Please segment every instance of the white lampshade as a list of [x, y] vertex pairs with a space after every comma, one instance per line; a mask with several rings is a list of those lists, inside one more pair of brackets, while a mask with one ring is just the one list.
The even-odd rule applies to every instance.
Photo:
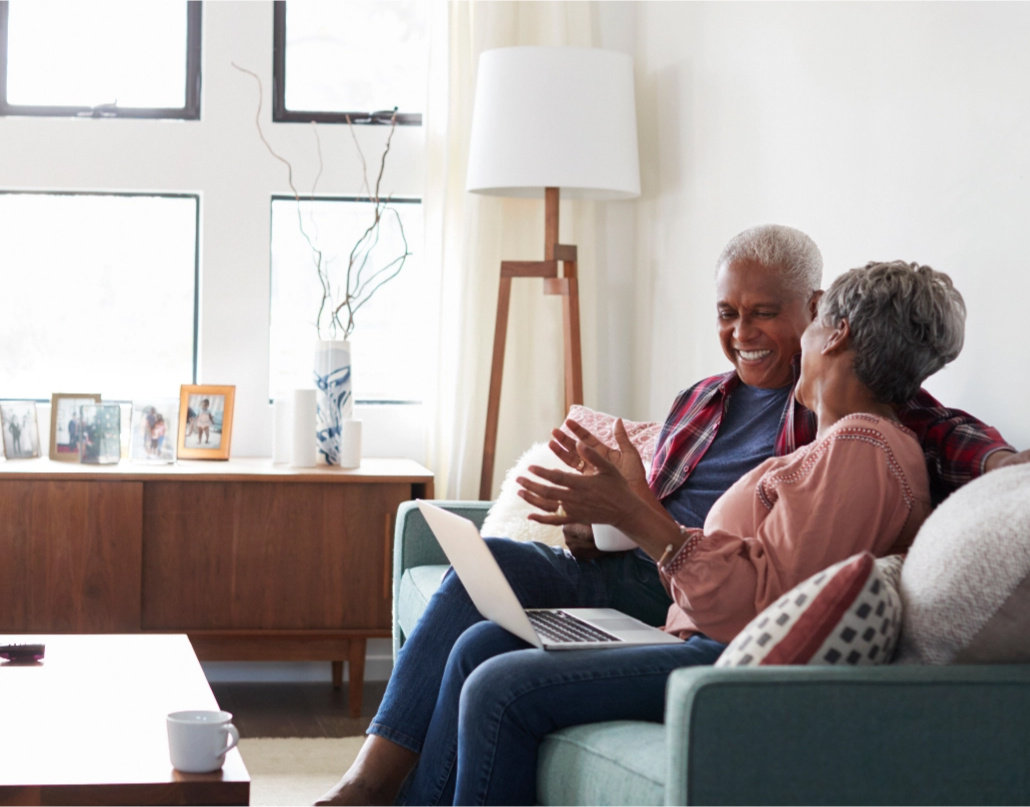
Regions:
[[480, 56], [473, 116], [467, 182], [468, 191], [507, 197], [539, 197], [546, 187], [559, 187], [563, 198], [606, 200], [631, 198], [640, 194], [632, 59], [626, 54], [598, 49], [566, 47], [511, 47], [485, 51]]

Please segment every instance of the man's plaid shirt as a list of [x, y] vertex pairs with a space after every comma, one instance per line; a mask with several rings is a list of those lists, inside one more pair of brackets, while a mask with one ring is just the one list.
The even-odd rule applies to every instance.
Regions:
[[[935, 505], [956, 489], [981, 474], [987, 457], [998, 449], [1016, 450], [1005, 442], [998, 431], [960, 410], [948, 409], [921, 388], [914, 398], [897, 410], [900, 421], [916, 435], [926, 455], [932, 498]], [[667, 497], [685, 482], [714, 440], [721, 423], [729, 396], [741, 382], [734, 370], [701, 381], [681, 393], [674, 403], [657, 441], [649, 479], [650, 486], [660, 499]], [[792, 388], [781, 417], [774, 449], [775, 456], [785, 455], [812, 441], [816, 433], [816, 416], [796, 401]], [[799, 370], [799, 356], [793, 362], [795, 381]]]

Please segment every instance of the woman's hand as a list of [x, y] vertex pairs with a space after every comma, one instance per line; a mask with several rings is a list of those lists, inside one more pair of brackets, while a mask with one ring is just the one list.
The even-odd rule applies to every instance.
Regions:
[[[603, 442], [575, 420], [569, 419], [563, 424], [576, 435], [571, 436], [561, 429], [552, 429], [552, 439], [548, 444], [553, 453], [569, 467], [586, 474], [596, 473], [595, 469], [577, 449], [577, 445], [581, 443], [592, 449], [614, 467], [635, 487], [640, 484], [646, 485], [646, 471], [639, 453], [629, 439], [621, 418], [616, 420], [614, 431], [619, 448], [612, 448]], [[620, 441], [620, 433], [625, 439]]]
[[[531, 466], [528, 471], [546, 482], [544, 483], [520, 476], [517, 480], [521, 487], [519, 494], [525, 501], [545, 512], [529, 514], [529, 518], [541, 523], [555, 525], [605, 523], [621, 527], [634, 510], [648, 504], [641, 494], [653, 496], [646, 484], [646, 476], [640, 456], [630, 441], [621, 418], [615, 424], [615, 436], [620, 448], [610, 450], [577, 423], [573, 429], [584, 438], [574, 443], [575, 454], [581, 459], [584, 473], [580, 474]], [[563, 450], [568, 451], [569, 437], [562, 435], [567, 439], [560, 444]], [[578, 467], [580, 462], [572, 463], [556, 451], [571, 467]], [[624, 468], [629, 473], [629, 479], [623, 472]]]

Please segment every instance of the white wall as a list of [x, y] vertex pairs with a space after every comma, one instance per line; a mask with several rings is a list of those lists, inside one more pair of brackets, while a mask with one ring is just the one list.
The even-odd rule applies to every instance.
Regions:
[[[1023, 309], [1030, 292], [1022, 239], [1030, 213], [1030, 50], [1026, 46], [1030, 5], [1018, 3], [788, 3], [646, 2], [636, 4], [636, 60], [643, 197], [637, 202], [636, 307], [620, 302], [635, 331], [626, 348], [602, 350], [599, 362], [630, 382], [634, 394], [628, 416], [663, 418], [676, 391], [702, 376], [728, 368], [714, 337], [712, 265], [725, 242], [744, 227], [763, 222], [787, 223], [809, 232], [823, 250], [827, 283], [840, 272], [873, 259], [915, 259], [951, 274], [969, 305], [966, 347], [959, 359], [928, 382], [928, 389], [948, 404], [967, 409], [996, 427], [1019, 448], [1030, 447], [1030, 424], [1025, 403], [1030, 396]], [[622, 403], [613, 391], [602, 388], [601, 408]], [[622, 287], [614, 284], [602, 296], [625, 301]]]
[[[256, 81], [231, 67], [232, 61], [261, 75], [264, 90], [263, 127], [274, 148], [293, 162], [299, 192], [309, 191], [317, 170], [317, 153], [308, 124], [271, 124], [273, 3], [221, 0], [203, 5], [202, 120], [196, 121], [0, 118], [0, 189], [23, 190], [191, 192], [201, 196], [199, 383], [236, 384], [233, 456], [269, 456], [271, 452], [271, 409], [269, 405], [268, 360], [270, 197], [290, 193], [285, 167], [269, 155], [259, 140], [254, 121], [258, 98]], [[359, 408], [355, 415], [364, 420], [363, 445], [366, 456], [409, 456], [422, 461], [425, 453], [421, 407]], [[323, 126], [319, 128], [326, 167], [317, 187], [322, 194], [356, 195], [361, 192], [360, 162], [346, 126]], [[422, 196], [422, 128], [398, 127], [384, 177], [383, 191], [398, 196]], [[388, 130], [384, 127], [356, 127], [366, 157], [376, 162]], [[354, 333], [355, 350], [360, 350], [360, 329]]]

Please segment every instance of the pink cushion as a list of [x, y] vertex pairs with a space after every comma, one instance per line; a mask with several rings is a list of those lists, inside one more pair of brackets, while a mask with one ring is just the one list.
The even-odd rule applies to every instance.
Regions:
[[[574, 405], [569, 409], [568, 418], [574, 420], [592, 433], [603, 443], [613, 448], [618, 448], [614, 433], [614, 426], [617, 416], [595, 411], [583, 405]], [[623, 422], [630, 440], [641, 455], [645, 468], [649, 468], [654, 454], [656, 441], [663, 425], [659, 422], [636, 422], [623, 419]], [[562, 430], [571, 435], [571, 431], [563, 425]]]

